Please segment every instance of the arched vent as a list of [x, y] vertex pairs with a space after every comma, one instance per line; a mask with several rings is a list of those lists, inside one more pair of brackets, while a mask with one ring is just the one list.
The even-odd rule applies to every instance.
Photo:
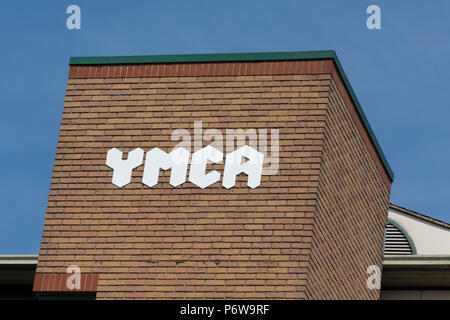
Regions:
[[388, 222], [386, 226], [385, 234], [385, 238], [384, 255], [410, 255], [415, 253], [415, 250], [408, 239], [408, 237], [396, 226], [392, 222]]

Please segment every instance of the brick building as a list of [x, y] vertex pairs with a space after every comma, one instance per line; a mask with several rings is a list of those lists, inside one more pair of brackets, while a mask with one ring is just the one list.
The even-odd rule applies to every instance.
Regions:
[[[75, 265], [81, 269], [81, 287], [76, 292], [101, 299], [120, 298], [167, 299], [179, 298], [360, 299], [379, 299], [380, 291], [367, 289], [367, 268], [372, 265], [382, 268], [384, 231], [388, 212], [390, 190], [393, 174], [333, 50], [313, 52], [72, 58], [42, 239], [33, 290], [39, 296], [74, 293], [66, 287], [67, 267]], [[171, 170], [160, 170], [158, 184], [151, 187], [143, 183], [144, 161], [133, 170], [129, 182], [120, 187], [112, 183], [113, 171], [106, 163], [108, 151], [115, 148], [123, 152], [123, 160], [131, 151], [141, 148], [145, 153], [157, 147], [167, 153], [180, 142], [172, 138], [175, 130], [183, 129], [195, 135], [195, 123], [202, 121], [202, 135], [211, 130], [241, 129], [245, 131], [278, 130], [278, 139], [266, 149], [264, 169], [275, 161], [273, 149], [278, 149], [276, 172], [263, 174], [258, 187], [248, 187], [250, 176], [239, 174], [232, 189], [221, 184], [225, 160], [208, 165], [206, 170], [219, 172], [221, 180], [201, 189], [189, 180], [174, 187], [170, 182]], [[206, 139], [199, 148], [215, 143]], [[259, 140], [255, 148], [264, 149]], [[255, 142], [249, 137], [243, 144]]]

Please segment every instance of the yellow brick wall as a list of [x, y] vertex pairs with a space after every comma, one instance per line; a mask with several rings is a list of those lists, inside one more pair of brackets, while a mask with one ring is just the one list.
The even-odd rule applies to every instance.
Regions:
[[[266, 63], [200, 65], [198, 71], [223, 70], [220, 75], [160, 76], [164, 70], [195, 70], [195, 64], [160, 66], [152, 72], [149, 65], [131, 66], [81, 67], [72, 67], [67, 89], [37, 270], [38, 275], [63, 274], [69, 265], [79, 265], [83, 273], [98, 275], [97, 299], [122, 298], [237, 298], [309, 299], [322, 298], [378, 298], [378, 292], [367, 292], [361, 287], [367, 263], [379, 264], [381, 260], [381, 234], [387, 212], [389, 192], [379, 170], [379, 165], [362, 134], [361, 123], [350, 116], [351, 105], [342, 94], [342, 84], [333, 86], [338, 81], [332, 60]], [[202, 190], [188, 181], [175, 188], [168, 184], [170, 171], [160, 173], [159, 184], [151, 188], [142, 184], [143, 165], [134, 170], [131, 183], [120, 189], [112, 184], [112, 169], [105, 165], [107, 151], [114, 147], [125, 153], [139, 147], [147, 151], [157, 146], [167, 152], [179, 142], [170, 140], [173, 130], [183, 128], [193, 133], [194, 121], [202, 120], [204, 129], [220, 129], [224, 135], [227, 129], [279, 129], [280, 165], [276, 175], [262, 177], [261, 184], [257, 189], [248, 189], [246, 176], [238, 175], [236, 187], [224, 189], [219, 182]], [[35, 291], [54, 291], [57, 285], [42, 285], [47, 279], [41, 276]], [[266, 74], [232, 75], [232, 69], [247, 73], [249, 67]], [[223, 173], [223, 164], [209, 167]], [[147, 77], [139, 76], [140, 72], [153, 74]], [[357, 238], [345, 238], [351, 231]], [[92, 77], [96, 72], [105, 76]]]
[[[82, 271], [100, 273], [97, 298], [127, 297], [131, 298], [303, 298], [317, 189], [323, 130], [327, 106], [322, 89], [329, 85], [329, 75], [293, 75], [295, 76], [195, 77], [129, 79], [69, 79], [37, 272], [63, 272], [68, 265], [78, 264]], [[188, 182], [175, 189], [167, 183], [170, 172], [162, 172], [157, 186], [150, 188], [142, 184], [142, 165], [133, 172], [132, 183], [120, 189], [111, 183], [112, 170], [104, 164], [108, 149], [115, 147], [126, 153], [139, 146], [147, 151], [155, 147], [168, 151], [178, 143], [170, 141], [171, 132], [179, 127], [193, 130], [193, 120], [203, 120], [203, 129], [250, 128], [260, 129], [280, 128], [280, 169], [276, 176], [263, 176], [260, 188], [251, 189], [246, 186], [246, 176], [239, 176], [235, 187], [228, 190], [217, 183], [203, 190]], [[221, 173], [224, 166], [217, 165], [216, 169]]]

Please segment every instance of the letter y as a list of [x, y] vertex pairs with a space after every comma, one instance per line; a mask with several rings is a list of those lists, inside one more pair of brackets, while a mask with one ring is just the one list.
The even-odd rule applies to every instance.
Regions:
[[128, 160], [122, 160], [122, 152], [115, 148], [111, 148], [107, 154], [106, 165], [113, 169], [113, 174], [112, 183], [119, 187], [123, 187], [131, 182], [131, 178], [132, 170], [137, 167], [141, 165], [143, 161], [144, 152], [142, 148], [137, 148], [128, 153]]

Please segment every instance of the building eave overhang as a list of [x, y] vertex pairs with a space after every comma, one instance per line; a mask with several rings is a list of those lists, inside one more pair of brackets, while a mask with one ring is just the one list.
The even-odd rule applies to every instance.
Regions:
[[384, 257], [382, 279], [382, 289], [393, 288], [399, 289], [402, 288], [418, 288], [422, 289], [431, 288], [450, 288], [450, 255], [393, 255]]
[[18, 286], [22, 285], [27, 286], [32, 286], [37, 264], [38, 260], [38, 255], [0, 255], [0, 286]]

